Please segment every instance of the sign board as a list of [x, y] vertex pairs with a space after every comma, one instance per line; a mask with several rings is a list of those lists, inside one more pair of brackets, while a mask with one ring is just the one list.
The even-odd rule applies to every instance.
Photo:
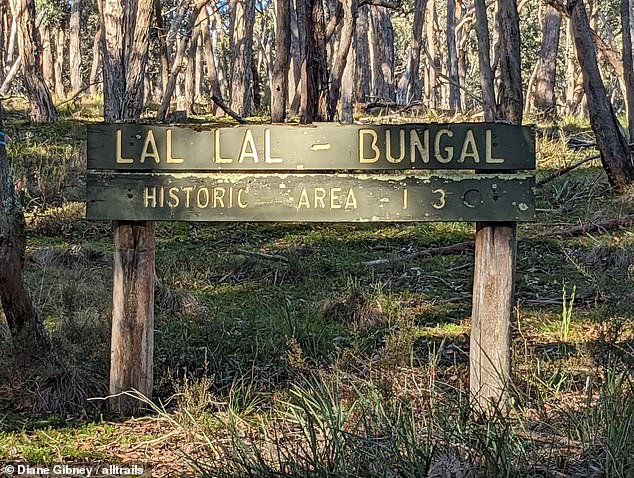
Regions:
[[101, 172], [88, 176], [87, 217], [93, 219], [152, 221], [279, 221], [304, 222], [473, 221], [524, 221], [533, 219], [534, 209], [532, 190], [534, 183], [533, 177], [509, 175], [502, 177], [484, 175], [438, 176], [423, 177], [399, 175], [331, 174], [278, 174], [202, 173], [193, 175], [186, 173], [132, 173], [116, 174]]
[[193, 128], [128, 124], [114, 124], [94, 125], [88, 127], [88, 169], [131, 171], [272, 171], [417, 170], [471, 170], [510, 171], [535, 169], [535, 143], [532, 128], [523, 126], [495, 123], [420, 124], [386, 125], [343, 125], [326, 123], [313, 126], [258, 125], [220, 128], [199, 131]]

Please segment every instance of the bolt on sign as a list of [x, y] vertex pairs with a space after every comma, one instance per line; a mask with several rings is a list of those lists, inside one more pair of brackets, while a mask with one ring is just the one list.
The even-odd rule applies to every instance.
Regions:
[[310, 222], [526, 221], [534, 219], [533, 176], [515, 172], [535, 169], [535, 145], [533, 131], [529, 127], [492, 123], [461, 123], [455, 124], [353, 125], [324, 124], [307, 126], [258, 125], [200, 130], [194, 128], [127, 124], [92, 125], [88, 129], [87, 215], [88, 219], [150, 221], [277, 221]]

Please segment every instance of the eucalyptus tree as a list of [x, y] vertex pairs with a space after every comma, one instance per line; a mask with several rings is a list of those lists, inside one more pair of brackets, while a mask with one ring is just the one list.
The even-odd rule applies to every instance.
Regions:
[[46, 84], [40, 60], [41, 44], [35, 20], [35, 0], [11, 0], [11, 11], [17, 27], [17, 41], [24, 85], [31, 110], [31, 118], [33, 122], [46, 123], [56, 121], [58, 114], [52, 100], [50, 92]]

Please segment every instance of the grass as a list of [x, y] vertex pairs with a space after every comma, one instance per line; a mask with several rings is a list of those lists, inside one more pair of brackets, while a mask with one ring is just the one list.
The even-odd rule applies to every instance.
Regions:
[[[593, 162], [538, 189], [538, 222], [519, 227], [517, 293], [512, 408], [486, 419], [468, 405], [468, 365], [473, 254], [429, 257], [372, 268], [362, 262], [470, 240], [474, 232], [471, 224], [369, 225], [229, 224], [158, 224], [157, 229], [157, 268], [154, 397], [140, 397], [147, 409], [146, 417], [123, 421], [109, 413], [103, 399], [107, 394], [111, 302], [112, 250], [110, 224], [83, 221], [83, 122], [95, 121], [93, 104], [67, 104], [60, 124], [36, 128], [13, 114], [7, 128], [16, 179], [28, 178], [22, 194], [28, 222], [27, 283], [55, 343], [56, 363], [27, 371], [10, 367], [7, 330], [0, 326], [0, 359], [9, 365], [0, 370], [0, 461], [56, 462], [147, 462], [161, 475], [331, 477], [461, 476], [633, 476], [634, 392], [634, 328], [631, 286], [634, 258], [631, 227], [562, 239], [553, 231], [602, 218], [630, 214], [634, 208], [629, 200], [610, 197], [602, 170]], [[570, 122], [539, 131], [539, 177], [592, 154], [566, 149], [567, 136], [586, 134], [587, 125]], [[287, 262], [245, 255], [244, 250], [283, 255]], [[38, 176], [43, 183], [35, 189], [28, 187]]]

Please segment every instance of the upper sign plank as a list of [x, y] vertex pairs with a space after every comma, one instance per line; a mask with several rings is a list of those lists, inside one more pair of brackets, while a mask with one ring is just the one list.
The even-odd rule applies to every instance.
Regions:
[[535, 143], [533, 131], [530, 127], [496, 123], [433, 124], [377, 125], [352, 125], [322, 124], [307, 126], [257, 125], [199, 131], [184, 127], [129, 124], [101, 124], [88, 127], [88, 169], [131, 171], [274, 171], [411, 170], [482, 170], [497, 171], [527, 170], [535, 168]]

